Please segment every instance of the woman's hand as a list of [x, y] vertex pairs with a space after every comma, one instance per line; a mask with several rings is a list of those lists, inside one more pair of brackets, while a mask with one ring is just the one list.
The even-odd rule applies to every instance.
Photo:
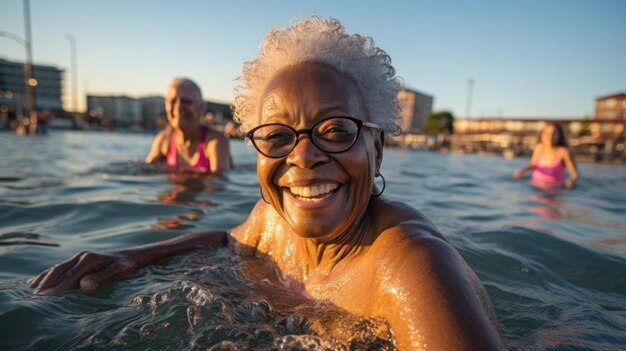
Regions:
[[564, 185], [565, 187], [570, 189], [574, 188], [575, 184], [573, 179], [569, 178], [564, 181]]
[[513, 178], [515, 179], [519, 179], [523, 178], [524, 174], [529, 171], [533, 170], [535, 167], [535, 163], [531, 163], [526, 166], [520, 169], [513, 172]]
[[34, 289], [34, 294], [45, 295], [52, 295], [78, 286], [86, 294], [94, 294], [98, 287], [107, 282], [121, 278], [129, 275], [139, 267], [138, 260], [134, 258], [131, 251], [120, 251], [111, 253], [80, 252], [70, 259], [64, 262], [51, 267], [28, 281]]

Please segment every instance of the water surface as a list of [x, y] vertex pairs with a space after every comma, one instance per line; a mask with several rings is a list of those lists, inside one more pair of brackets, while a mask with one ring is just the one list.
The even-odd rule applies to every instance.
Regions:
[[[82, 250], [107, 250], [154, 242], [197, 230], [230, 228], [242, 222], [259, 197], [253, 150], [235, 140], [232, 145], [234, 159], [238, 167], [221, 178], [170, 174], [140, 163], [150, 146], [152, 135], [134, 134], [54, 131], [48, 137], [32, 138], [0, 133], [0, 339], [0, 349], [64, 350], [69, 349], [206, 349], [212, 346], [226, 348], [286, 349], [310, 346], [320, 349], [393, 349], [392, 338], [384, 321], [354, 317], [325, 302], [305, 300], [268, 278], [271, 266], [261, 258], [241, 258], [224, 249], [195, 251], [141, 269], [130, 278], [106, 285], [93, 297], [74, 291], [51, 297], [34, 296], [24, 280]], [[425, 213], [449, 239], [480, 277], [492, 299], [507, 342], [513, 350], [624, 350], [626, 335], [626, 166], [604, 164], [579, 164], [583, 178], [576, 189], [548, 193], [532, 187], [527, 181], [511, 181], [511, 171], [524, 165], [525, 159], [507, 160], [492, 156], [440, 154], [387, 148], [381, 170], [387, 181], [386, 196], [406, 202]]]

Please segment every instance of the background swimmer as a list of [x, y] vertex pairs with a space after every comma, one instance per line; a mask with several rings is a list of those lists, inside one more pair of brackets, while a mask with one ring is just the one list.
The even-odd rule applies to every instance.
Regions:
[[168, 126], [156, 136], [150, 152], [144, 161], [148, 163], [163, 162], [173, 169], [207, 172], [220, 172], [230, 169], [232, 165], [228, 139], [221, 133], [205, 125], [201, 125], [200, 120], [204, 113], [206, 104], [202, 97], [200, 89], [196, 83], [187, 78], [176, 78], [170, 83], [165, 100], [165, 104]]
[[[532, 170], [532, 183], [540, 187], [545, 187], [552, 188], [565, 186], [573, 189], [575, 181], [579, 178], [579, 175], [572, 157], [567, 147], [566, 137], [561, 126], [555, 123], [549, 123], [544, 126], [539, 136], [539, 142], [534, 148], [531, 160], [529, 164], [513, 173], [514, 179], [521, 179], [525, 173]], [[564, 176], [565, 167], [568, 170], [570, 177], [565, 180]]]

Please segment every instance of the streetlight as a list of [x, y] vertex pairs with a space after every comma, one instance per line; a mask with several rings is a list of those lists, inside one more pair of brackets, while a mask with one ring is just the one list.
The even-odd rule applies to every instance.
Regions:
[[32, 63], [32, 42], [31, 33], [30, 10], [29, 0], [24, 0], [23, 4], [24, 4], [25, 33], [25, 39], [27, 58], [27, 62], [25, 68], [25, 76], [27, 82], [26, 86], [27, 102], [27, 107], [28, 113], [30, 118], [34, 118], [33, 113], [35, 110], [36, 103], [35, 105], [34, 85], [37, 85], [35, 80], [33, 86]]
[[15, 34], [8, 32], [4, 31], [0, 31], [0, 36], [8, 38], [13, 40], [17, 42], [26, 48], [27, 46], [28, 45], [26, 40], [19, 36]]
[[78, 100], [77, 83], [77, 79], [76, 46], [76, 42], [75, 37], [71, 34], [66, 34], [66, 38], [70, 41], [71, 68], [73, 73], [72, 74], [72, 94], [73, 100], [72, 104], [74, 113], [76, 113], [78, 109]]

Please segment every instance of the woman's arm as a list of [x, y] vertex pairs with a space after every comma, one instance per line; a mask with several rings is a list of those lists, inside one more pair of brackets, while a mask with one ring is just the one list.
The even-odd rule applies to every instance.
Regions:
[[232, 168], [232, 159], [230, 153], [230, 146], [228, 138], [220, 132], [210, 130], [211, 135], [210, 140], [206, 146], [205, 152], [210, 162], [211, 172], [221, 172]]
[[62, 263], [55, 265], [29, 280], [35, 294], [49, 295], [58, 293], [78, 286], [85, 294], [93, 294], [99, 286], [105, 283], [128, 276], [137, 269], [160, 259], [191, 250], [201, 248], [224, 246], [231, 242], [240, 242], [237, 248], [255, 250], [261, 240], [261, 235], [264, 231], [265, 212], [272, 207], [259, 200], [246, 221], [229, 232], [215, 231], [201, 232], [183, 235], [169, 240], [129, 249], [119, 250], [108, 253], [82, 252]]
[[151, 149], [144, 162], [150, 164], [161, 159], [163, 156], [162, 146], [164, 138], [169, 134], [164, 130], [159, 133], [155, 138], [152, 144]]
[[533, 153], [530, 162], [528, 165], [520, 169], [515, 171], [513, 174], [513, 178], [516, 179], [521, 179], [525, 173], [534, 169], [536, 164], [538, 163], [541, 151], [541, 145], [536, 145], [533, 151]]
[[563, 153], [562, 158], [569, 173], [570, 177], [564, 181], [565, 187], [571, 188], [574, 186], [574, 182], [580, 177], [573, 159], [572, 158], [568, 149], [563, 147]]
[[138, 268], [166, 257], [194, 249], [210, 247], [225, 246], [229, 240], [226, 231], [211, 231], [194, 233], [181, 236], [165, 241], [129, 249], [120, 250], [109, 253], [81, 252], [64, 262], [56, 265], [29, 280], [35, 294], [52, 295], [78, 286], [85, 294], [93, 294], [99, 286], [107, 282], [128, 276]]

